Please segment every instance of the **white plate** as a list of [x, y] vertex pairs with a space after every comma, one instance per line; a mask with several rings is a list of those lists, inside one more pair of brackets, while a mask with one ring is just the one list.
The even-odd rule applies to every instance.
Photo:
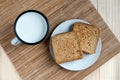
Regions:
[[[84, 54], [84, 57], [81, 59], [77, 60], [64, 63], [58, 65], [68, 70], [75, 71], [77, 71], [85, 69], [91, 66], [96, 62], [99, 57], [101, 50], [102, 44], [101, 43], [101, 39], [99, 39], [96, 52], [95, 54]], [[89, 24], [87, 21], [78, 19], [70, 19], [72, 20], [68, 20], [63, 22], [55, 28], [51, 36], [51, 37], [57, 34], [66, 32], [70, 31], [72, 27], [75, 22], [80, 22]], [[50, 52], [54, 60], [54, 55], [51, 42], [51, 38], [50, 41], [50, 45], [49, 43]]]

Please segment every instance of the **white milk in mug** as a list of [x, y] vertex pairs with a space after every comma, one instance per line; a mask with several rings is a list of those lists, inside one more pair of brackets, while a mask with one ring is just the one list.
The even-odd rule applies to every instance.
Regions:
[[30, 45], [35, 44], [37, 44], [44, 40], [48, 33], [49, 29], [49, 24], [47, 18], [46, 19], [45, 15], [38, 11], [34, 10], [30, 10], [26, 11], [19, 15], [15, 22], [14, 27], [14, 31], [16, 35], [16, 36], [11, 42], [12, 45], [16, 45], [20, 43], [21, 42], [25, 43], [26, 44], [32, 44]]

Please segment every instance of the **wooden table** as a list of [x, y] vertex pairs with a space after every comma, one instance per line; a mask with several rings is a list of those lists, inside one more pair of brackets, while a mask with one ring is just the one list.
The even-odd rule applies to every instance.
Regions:
[[[104, 0], [106, 1], [100, 0], [91, 0], [91, 1], [94, 5], [105, 21], [109, 26], [119, 40], [120, 40], [120, 36], [119, 34], [120, 28], [116, 26], [119, 26], [119, 23], [118, 23], [120, 20], [120, 18], [117, 17], [120, 17], [118, 12], [120, 11], [119, 5], [118, 5], [120, 2], [119, 0]], [[119, 75], [120, 75], [119, 71], [120, 69], [120, 54], [118, 54], [105, 64], [96, 70], [84, 79], [85, 80], [118, 80], [120, 79]], [[9, 59], [3, 50], [2, 51], [0, 47], [0, 61], [1, 61], [3, 65], [2, 66], [2, 76], [0, 78], [3, 78], [1, 79], [0, 80], [21, 80], [21, 77], [20, 79], [19, 75], [15, 69], [13, 65], [10, 61]], [[108, 74], [110, 75], [105, 75]], [[1, 54], [2, 52], [2, 56]], [[1, 69], [1, 65], [0, 67]]]
[[[120, 27], [117, 27], [120, 25], [119, 21], [120, 23], [120, 8], [119, 4], [120, 6], [120, 1], [118, 0], [91, 0], [91, 1], [98, 11], [102, 17], [109, 27], [111, 29], [118, 39], [120, 42], [120, 36], [119, 31], [120, 33]], [[120, 73], [120, 53], [114, 57], [107, 62], [103, 65], [88, 76], [83, 80], [120, 80], [120, 75], [119, 77]]]

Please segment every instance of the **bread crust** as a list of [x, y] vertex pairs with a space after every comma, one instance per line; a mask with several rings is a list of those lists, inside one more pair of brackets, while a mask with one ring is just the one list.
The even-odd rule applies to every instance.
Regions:
[[71, 61], [83, 58], [83, 54], [81, 49], [79, 45], [76, 37], [76, 33], [74, 32], [67, 32], [65, 33], [59, 34], [52, 37], [52, 45], [55, 58], [56, 63], [58, 64]]
[[100, 28], [98, 26], [86, 24], [84, 23], [76, 22], [78, 23], [75, 23], [73, 27], [73, 31], [76, 32], [77, 36], [79, 40], [80, 45], [82, 49], [82, 51], [87, 53], [92, 54], [96, 52], [96, 49], [100, 35]]

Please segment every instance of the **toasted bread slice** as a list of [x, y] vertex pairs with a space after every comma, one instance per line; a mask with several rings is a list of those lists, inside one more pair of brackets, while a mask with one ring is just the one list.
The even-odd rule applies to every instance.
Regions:
[[75, 31], [79, 40], [79, 42], [83, 52], [90, 53], [91, 54], [96, 52], [96, 49], [100, 35], [100, 28], [96, 26], [82, 23], [78, 22], [76, 23], [75, 23], [73, 27], [73, 31]]
[[57, 64], [58, 64], [66, 62], [75, 60], [79, 59], [83, 57], [83, 54], [77, 41], [76, 34], [75, 32], [66, 32], [68, 33], [64, 33], [56, 35], [52, 37], [52, 44], [55, 60]]

